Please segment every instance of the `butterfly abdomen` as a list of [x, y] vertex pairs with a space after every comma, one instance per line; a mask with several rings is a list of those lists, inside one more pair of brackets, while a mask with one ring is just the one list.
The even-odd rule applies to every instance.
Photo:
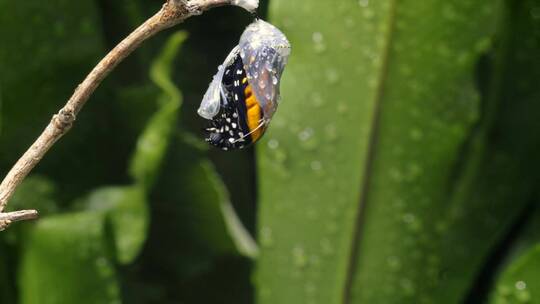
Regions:
[[262, 115], [262, 110], [258, 101], [253, 93], [251, 86], [247, 85], [244, 91], [245, 96], [245, 100], [247, 111], [247, 124], [249, 128], [250, 132], [251, 140], [254, 143], [261, 137], [264, 132], [264, 127], [265, 126], [261, 127]]

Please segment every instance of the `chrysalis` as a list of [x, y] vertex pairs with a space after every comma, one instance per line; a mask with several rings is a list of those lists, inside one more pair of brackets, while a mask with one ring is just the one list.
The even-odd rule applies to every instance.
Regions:
[[280, 95], [279, 87], [282, 74], [290, 54], [290, 43], [282, 32], [271, 24], [261, 20], [257, 20], [246, 28], [240, 39], [239, 45], [234, 48], [219, 68], [204, 97], [198, 111], [199, 115], [210, 121], [207, 131], [208, 135], [206, 139], [209, 143], [225, 150], [243, 148], [259, 140], [266, 130], [277, 108]]
[[259, 5], [259, 1], [257, 0], [233, 0], [232, 3], [234, 5], [239, 6], [251, 12], [253, 12], [257, 9]]

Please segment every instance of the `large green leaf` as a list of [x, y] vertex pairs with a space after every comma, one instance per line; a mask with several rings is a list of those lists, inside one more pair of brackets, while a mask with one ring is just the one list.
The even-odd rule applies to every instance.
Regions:
[[124, 187], [110, 187], [96, 190], [89, 195], [85, 202], [85, 206], [87, 210], [105, 212], [110, 221], [115, 242], [117, 260], [122, 264], [127, 264], [133, 261], [139, 253], [146, 239], [149, 218], [147, 202], [147, 195], [142, 187], [134, 186], [126, 186]]
[[540, 243], [529, 250], [522, 256], [511, 264], [502, 274], [496, 287], [496, 291], [492, 296], [490, 303], [499, 304], [522, 303], [540, 303]]
[[[184, 223], [196, 223], [196, 225], [187, 229], [199, 237], [200, 241], [218, 252], [238, 251], [243, 254], [253, 256], [257, 253], [257, 249], [251, 238], [238, 219], [228, 199], [228, 194], [224, 186], [205, 156], [205, 152], [190, 143], [193, 139], [186, 133], [181, 133], [183, 144], [175, 144], [169, 153], [178, 155], [172, 159], [167, 160], [170, 166], [177, 168], [170, 177], [170, 167], [165, 171], [166, 181], [162, 176], [161, 181], [165, 186], [172, 185], [166, 192], [174, 193], [175, 200], [191, 197], [191, 201], [185, 201], [182, 207], [185, 219], [180, 221]], [[140, 138], [130, 168], [131, 174], [137, 183], [147, 189], [151, 189], [160, 170], [160, 166], [168, 150], [169, 140], [172, 136], [181, 102], [181, 93], [171, 79], [174, 59], [179, 47], [186, 37], [185, 33], [179, 32], [171, 37], [161, 54], [153, 64], [150, 72], [151, 80], [164, 92], [158, 101], [160, 109], [154, 114]], [[159, 185], [158, 190], [164, 187]]]
[[[165, 49], [163, 55], [159, 56], [152, 70], [153, 79], [165, 92], [158, 108], [142, 135], [140, 142], [150, 144], [150, 149], [141, 149], [140, 144], [134, 155], [135, 162], [140, 162], [133, 186], [109, 187], [96, 190], [80, 202], [85, 211], [61, 216], [46, 217], [33, 229], [25, 249], [20, 273], [21, 297], [23, 303], [36, 303], [45, 297], [47, 290], [61, 285], [67, 290], [56, 288], [57, 293], [51, 292], [42, 303], [72, 303], [83, 297], [84, 289], [91, 290], [82, 301], [86, 303], [97, 303], [118, 301], [119, 293], [109, 253], [113, 251], [106, 246], [105, 219], [109, 219], [118, 261], [123, 264], [131, 263], [140, 251], [146, 239], [148, 222], [147, 197], [151, 182], [146, 176], [156, 176], [172, 132], [180, 102], [180, 94], [170, 83], [170, 63], [185, 36], [180, 32], [172, 37]], [[41, 183], [29, 188], [21, 187], [22, 193], [40, 193]], [[30, 196], [20, 196], [15, 202], [27, 199], [35, 203], [35, 199]], [[77, 280], [73, 277], [79, 268], [84, 279]], [[55, 255], [67, 254], [65, 258], [49, 261]], [[47, 281], [43, 277], [51, 277]]]
[[[537, 152], [538, 136], [514, 136], [538, 127], [533, 113], [523, 112], [538, 93], [531, 94], [531, 79], [539, 69], [532, 69], [519, 79], [521, 85], [504, 86], [526, 70], [524, 66], [512, 66], [513, 60], [506, 58], [507, 46], [516, 41], [507, 41], [507, 21], [498, 22], [502, 7], [500, 1], [343, 1], [276, 1], [270, 4], [270, 16], [289, 36], [293, 49], [282, 87], [283, 99], [260, 155], [261, 206], [259, 230], [262, 248], [257, 274], [258, 298], [261, 303], [454, 303], [463, 300], [490, 249], [503, 234], [530, 197], [536, 172], [527, 170], [527, 166], [537, 166], [539, 162], [518, 162], [522, 158], [530, 159]], [[481, 55], [489, 50], [496, 24], [500, 24], [501, 40], [489, 67], [494, 71], [481, 76], [481, 90], [476, 89], [475, 69]], [[538, 66], [522, 53], [523, 64]]]
[[150, 72], [150, 77], [163, 93], [157, 101], [158, 105], [156, 112], [151, 116], [145, 128], [139, 137], [137, 146], [134, 152], [130, 170], [135, 183], [131, 186], [108, 187], [96, 190], [89, 195], [82, 203], [87, 210], [103, 212], [110, 220], [113, 236], [116, 246], [117, 260], [122, 264], [129, 264], [138, 256], [147, 238], [149, 215], [147, 199], [155, 178], [159, 173], [160, 167], [168, 147], [176, 121], [181, 102], [181, 94], [171, 81], [172, 63], [180, 47], [186, 36], [184, 32], [178, 32], [170, 37], [163, 50], [155, 59]]
[[20, 267], [19, 276], [20, 300], [23, 304], [37, 303], [41, 304], [52, 303], [56, 304], [69, 303], [110, 303], [119, 301], [119, 287], [116, 281], [115, 269], [110, 256], [110, 251], [106, 242], [103, 219], [101, 213], [84, 212], [48, 217], [39, 221], [35, 227], [28, 236]]
[[[163, 169], [152, 192], [151, 200], [152, 218], [160, 219], [152, 222], [147, 243], [141, 257], [134, 266], [134, 274], [130, 279], [130, 284], [137, 286], [151, 286], [150, 290], [139, 289], [127, 299], [131, 302], [138, 303], [156, 302], [161, 303], [216, 303], [218, 296], [225, 294], [241, 303], [249, 303], [249, 287], [246, 278], [249, 267], [248, 261], [242, 256], [254, 257], [258, 249], [251, 237], [241, 224], [231, 207], [228, 194], [220, 178], [207, 156], [207, 152], [198, 139], [182, 131], [171, 143]], [[208, 293], [211, 285], [212, 292]]]
[[179, 241], [187, 242], [182, 254], [186, 256], [186, 260], [177, 262], [183, 264], [193, 258], [197, 259], [203, 256], [213, 256], [240, 253], [244, 255], [254, 257], [257, 253], [257, 247], [238, 219], [230, 204], [227, 191], [212, 165], [207, 158], [206, 151], [197, 145], [194, 138], [190, 134], [182, 133], [173, 142], [167, 161], [168, 165], [159, 181], [159, 185], [156, 189], [153, 200], [157, 202], [156, 208], [159, 216], [163, 222], [155, 224], [157, 229], [166, 229], [159, 234], [163, 234], [167, 231]]
[[[533, 210], [526, 210], [522, 218], [526, 222], [520, 222], [518, 226], [523, 228], [518, 229], [519, 235], [511, 240], [512, 246], [506, 250], [507, 253], [504, 259], [503, 266], [491, 291], [489, 303], [497, 304], [524, 303], [540, 303], [540, 208], [533, 208]], [[483, 295], [485, 299], [487, 295]]]
[[178, 113], [181, 103], [181, 93], [172, 81], [171, 77], [173, 65], [173, 61], [177, 53], [179, 48], [186, 37], [185, 32], [178, 32], [170, 38], [162, 52], [157, 58], [153, 64], [150, 72], [150, 76], [152, 80], [163, 92], [158, 101], [159, 109], [151, 118], [145, 130], [138, 140], [138, 144], [131, 163], [130, 172], [135, 181], [147, 189], [151, 188], [158, 173], [170, 140], [170, 138], [176, 124]]

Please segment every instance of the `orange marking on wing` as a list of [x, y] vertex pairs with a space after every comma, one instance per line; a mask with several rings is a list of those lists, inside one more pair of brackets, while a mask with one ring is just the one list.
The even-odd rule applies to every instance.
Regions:
[[262, 110], [255, 96], [252, 91], [250, 84], [245, 89], [244, 93], [246, 97], [247, 117], [247, 122], [251, 135], [252, 142], [255, 142], [261, 137], [265, 130], [265, 127], [259, 127], [261, 123], [262, 115]]

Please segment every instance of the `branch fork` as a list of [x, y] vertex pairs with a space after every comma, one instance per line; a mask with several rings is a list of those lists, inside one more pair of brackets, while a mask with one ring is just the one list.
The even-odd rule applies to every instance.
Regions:
[[13, 222], [25, 220], [36, 219], [39, 213], [35, 210], [26, 210], [11, 212], [4, 212], [8, 202], [13, 195], [16, 189], [52, 146], [64, 135], [69, 131], [74, 123], [79, 112], [102, 81], [122, 61], [145, 41], [159, 32], [183, 22], [187, 18], [201, 14], [205, 11], [215, 7], [230, 5], [240, 6], [252, 12], [257, 8], [259, 0], [167, 0], [160, 11], [146, 21], [123, 40], [100, 61], [77, 88], [66, 104], [57, 114], [53, 116], [49, 124], [42, 133], [11, 169], [0, 184], [0, 231], [4, 230]]

